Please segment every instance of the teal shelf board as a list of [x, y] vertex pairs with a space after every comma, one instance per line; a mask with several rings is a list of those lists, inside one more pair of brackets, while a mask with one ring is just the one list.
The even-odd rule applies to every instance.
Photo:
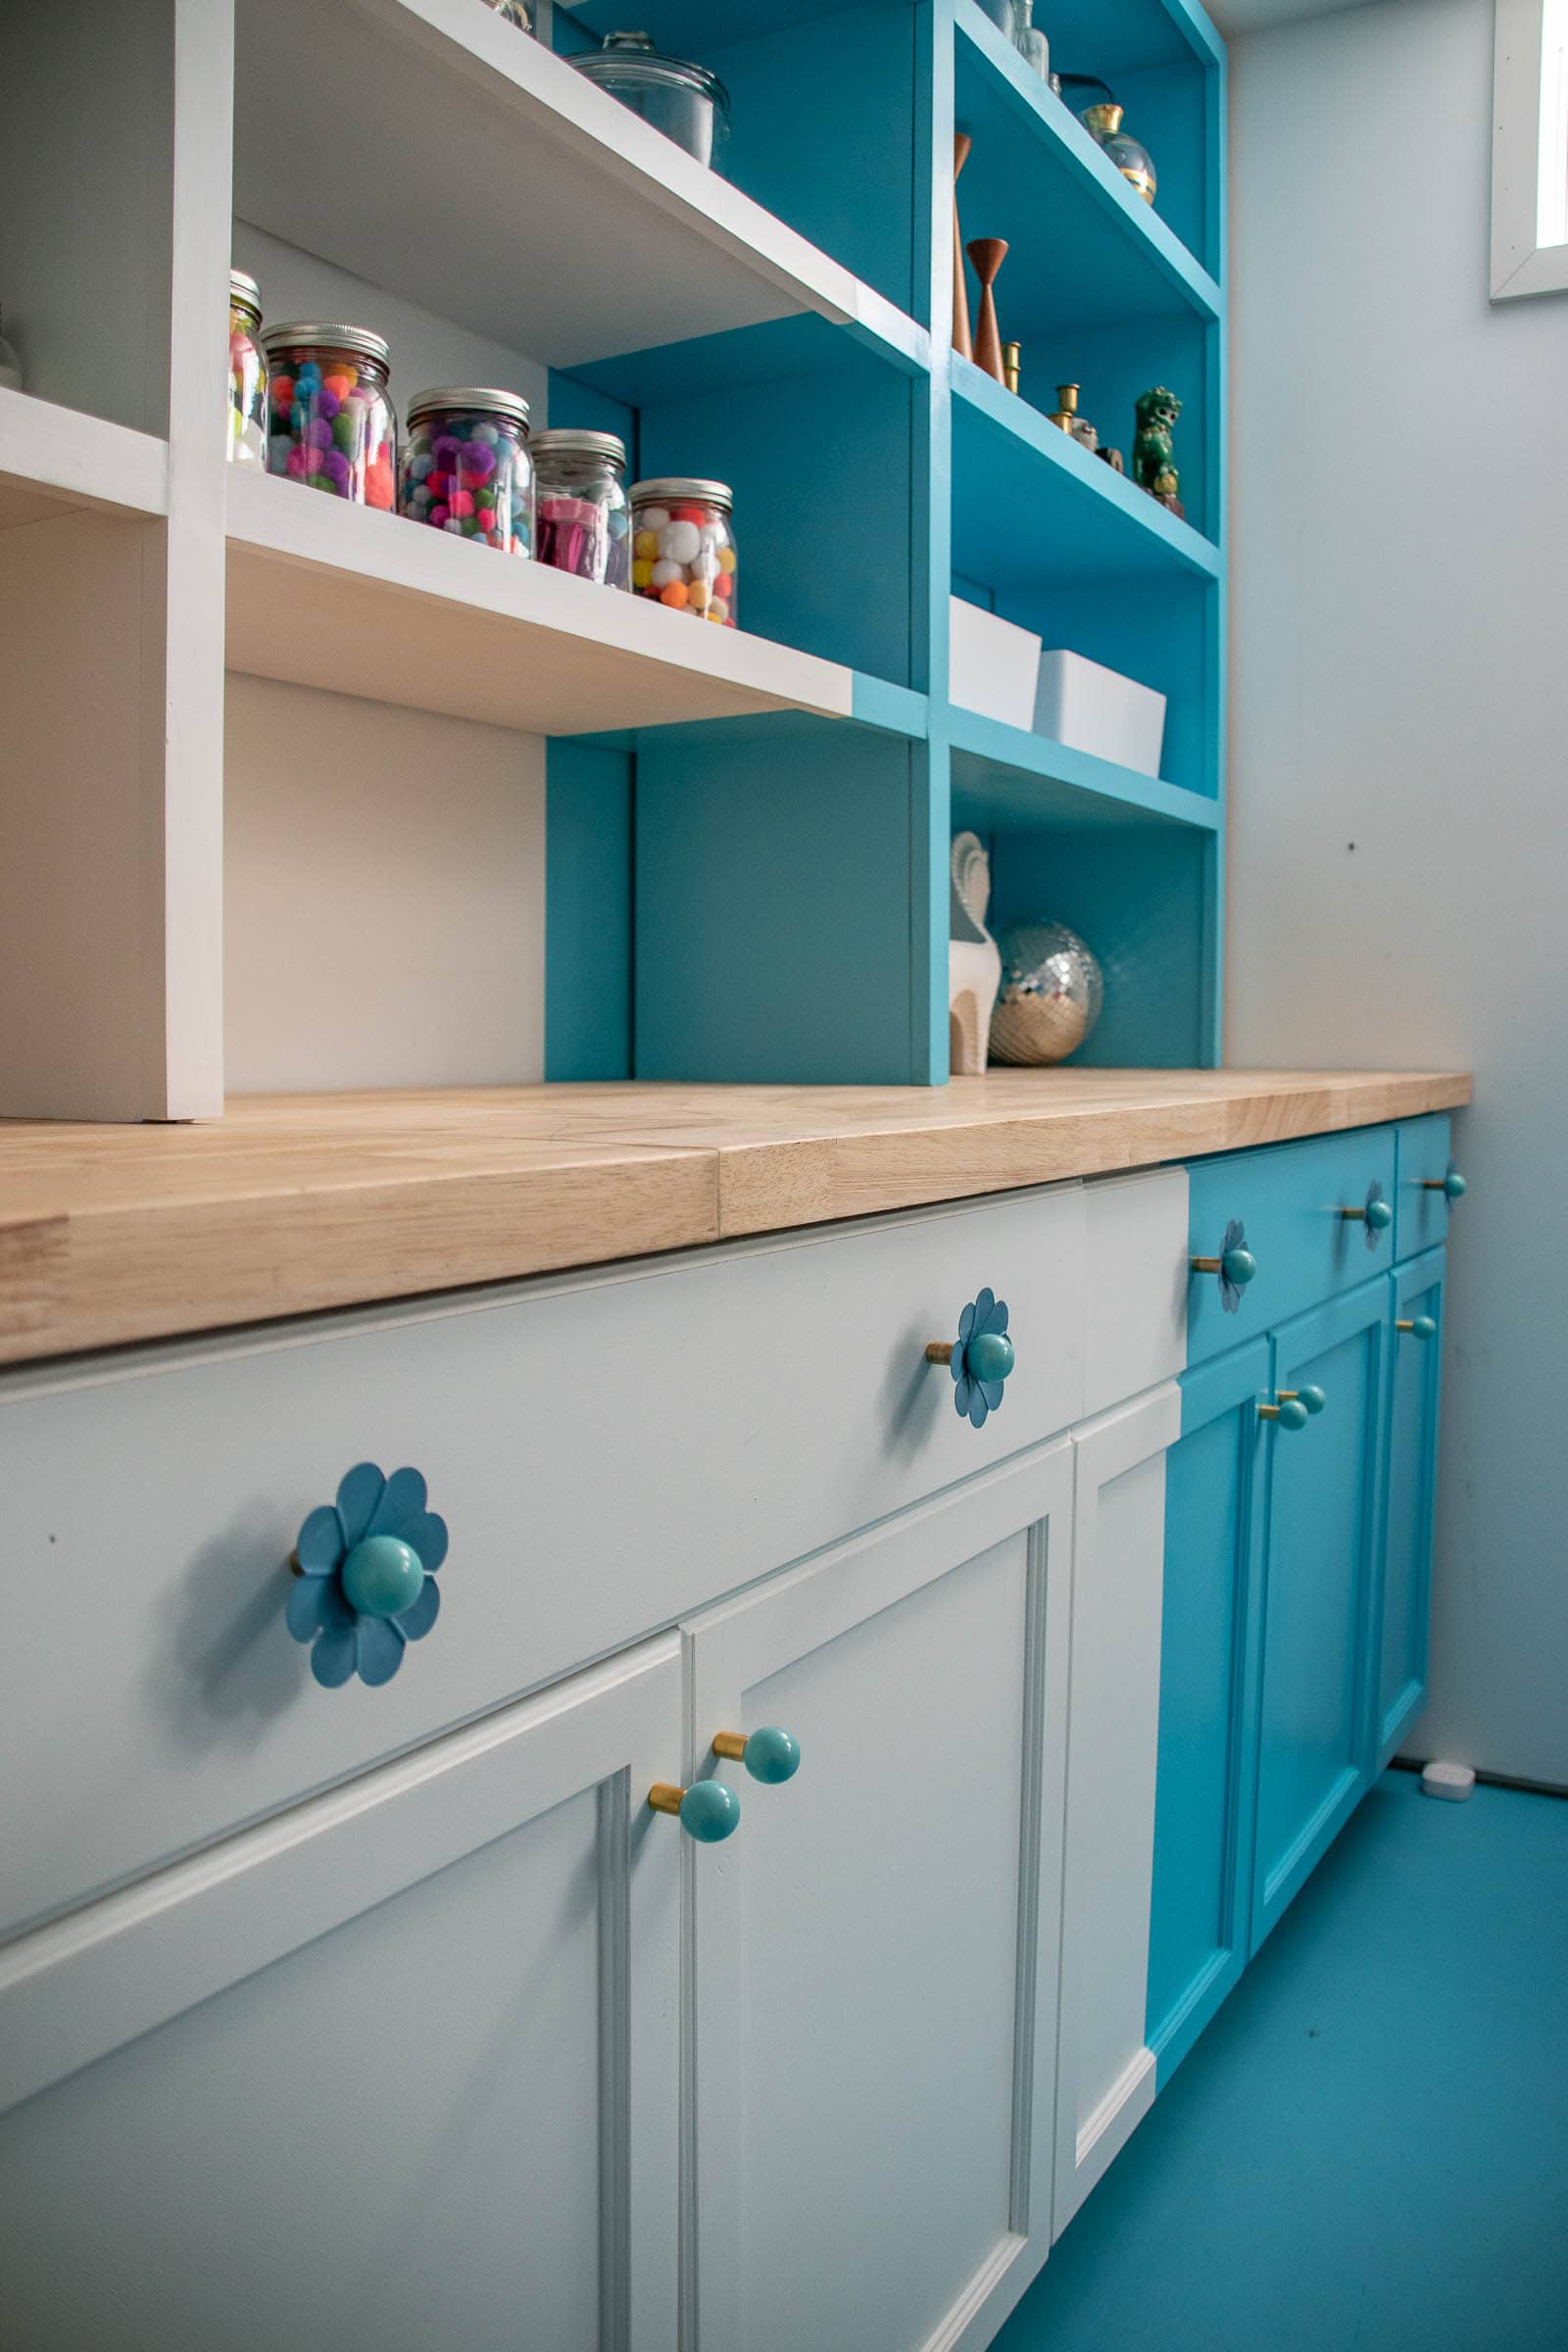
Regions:
[[[956, 0], [956, 122], [975, 142], [957, 187], [964, 235], [1006, 235], [1010, 247], [996, 291], [1005, 335], [1022, 340], [1026, 367], [1045, 337], [1060, 352], [1064, 327], [1084, 329], [1178, 314], [1213, 321], [1223, 314], [1222, 291], [1156, 212], [1138, 196], [1073, 113], [1029, 67], [973, 0]], [[1157, 339], [1152, 343], [1152, 370], [1161, 366]]]
[[930, 337], [925, 329], [863, 288], [864, 315], [839, 319], [808, 313], [592, 362], [569, 371], [572, 379], [635, 410], [665, 405], [710, 393], [716, 381], [738, 394], [748, 387], [836, 372], [886, 368], [912, 378], [926, 374], [930, 365]]
[[1089, 828], [1128, 825], [1178, 827], [1197, 832], [1216, 833], [1222, 820], [1217, 801], [1047, 738], [1014, 728], [983, 714], [953, 707], [949, 715], [954, 824], [982, 830], [998, 826], [1008, 830]]
[[1224, 569], [1220, 549], [980, 369], [956, 356], [953, 361], [953, 563], [956, 574], [995, 587], [1110, 576], [1218, 581]]
[[1036, 0], [1036, 20], [1049, 34], [1054, 69], [1099, 74], [1108, 77], [1170, 65], [1211, 67], [1224, 60], [1224, 43], [1199, 0]]

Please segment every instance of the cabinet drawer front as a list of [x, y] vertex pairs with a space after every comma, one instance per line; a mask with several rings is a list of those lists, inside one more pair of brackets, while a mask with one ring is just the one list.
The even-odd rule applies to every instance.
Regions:
[[1192, 1272], [1188, 1301], [1188, 1362], [1201, 1361], [1390, 1268], [1394, 1261], [1393, 1229], [1379, 1231], [1362, 1219], [1347, 1219], [1344, 1209], [1364, 1210], [1374, 1185], [1392, 1211], [1396, 1191], [1395, 1130], [1379, 1126], [1195, 1163], [1189, 1171], [1191, 1255], [1211, 1258], [1222, 1251], [1231, 1221], [1245, 1225], [1246, 1246], [1256, 1262], [1256, 1275], [1244, 1289], [1223, 1294], [1219, 1277], [1211, 1272]]
[[1092, 1416], [1180, 1374], [1185, 1364], [1188, 1281], [1184, 1248], [1189, 1222], [1187, 1171], [1167, 1168], [1130, 1176], [1098, 1180], [1084, 1187], [1088, 1279], [1084, 1413]]
[[1396, 1243], [1397, 1258], [1405, 1259], [1446, 1241], [1450, 1204], [1439, 1186], [1448, 1171], [1451, 1150], [1450, 1120], [1444, 1113], [1401, 1122], [1396, 1131]]
[[[674, 1260], [602, 1278], [517, 1287], [9, 1382], [0, 1396], [0, 1461], [12, 1506], [14, 1598], [0, 1682], [0, 1767], [29, 1798], [16, 1810], [0, 1931], [102, 1888], [565, 1672], [1072, 1423], [1082, 1396], [1082, 1193], [1074, 1187]], [[383, 1688], [319, 1689], [282, 1618], [293, 1583], [285, 1565], [307, 1511], [331, 1499], [344, 1470], [365, 1459], [418, 1468], [450, 1532], [439, 1619]], [[923, 1356], [984, 1285], [1007, 1300], [1017, 1358], [1001, 1405], [979, 1430], [955, 1412], [951, 1372]]]

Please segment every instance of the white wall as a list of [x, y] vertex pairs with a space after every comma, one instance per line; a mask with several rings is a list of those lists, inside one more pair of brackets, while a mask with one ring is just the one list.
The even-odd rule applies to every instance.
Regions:
[[1432, 1698], [1410, 1752], [1457, 1756], [1501, 1773], [1568, 1785], [1568, 295], [1488, 307], [1492, 0], [1384, 0], [1363, 10], [1244, 37], [1232, 52], [1233, 514], [1230, 883], [1227, 1056], [1234, 1063], [1474, 1067], [1478, 1100], [1458, 1123], [1458, 1153], [1472, 1189], [1452, 1227]]

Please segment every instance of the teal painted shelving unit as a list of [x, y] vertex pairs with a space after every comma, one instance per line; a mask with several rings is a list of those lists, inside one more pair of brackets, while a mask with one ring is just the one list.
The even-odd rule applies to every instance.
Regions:
[[[712, 66], [734, 99], [727, 178], [857, 281], [839, 303], [572, 367], [552, 376], [552, 414], [620, 430], [640, 471], [715, 473], [735, 485], [747, 628], [852, 670], [848, 715], [777, 712], [555, 739], [550, 758], [547, 1051], [549, 1076], [937, 1084], [947, 1076], [948, 842], [960, 825], [980, 831], [992, 851], [995, 920], [1050, 912], [1084, 932], [1106, 969], [1106, 1012], [1083, 1058], [1110, 1064], [1190, 1065], [1218, 1060], [1224, 817], [1224, 49], [1200, 9], [1181, 0], [1035, 0], [1056, 67], [1109, 78], [1159, 168], [1158, 209], [1143, 205], [1060, 100], [1024, 64], [974, 0], [651, 0], [638, 17], [659, 44]], [[950, 591], [1166, 694], [1164, 771], [1152, 779], [951, 705], [946, 692]], [[974, 142], [959, 190], [964, 233], [1009, 239], [997, 293], [1004, 335], [1023, 344], [1022, 391], [1012, 395], [951, 351], [952, 152], [956, 127]], [[1163, 381], [1184, 401], [1177, 445], [1188, 519], [1178, 519], [1049, 423], [1061, 379], [1081, 382], [1084, 413], [1130, 454], [1136, 393]], [[557, 1], [554, 45], [570, 53], [622, 20], [620, 0]]]

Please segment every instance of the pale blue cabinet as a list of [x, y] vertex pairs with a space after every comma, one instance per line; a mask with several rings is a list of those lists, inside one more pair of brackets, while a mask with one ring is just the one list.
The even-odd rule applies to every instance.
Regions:
[[1390, 1319], [1389, 1283], [1378, 1279], [1289, 1322], [1273, 1338], [1273, 1382], [1277, 1394], [1320, 1387], [1327, 1405], [1300, 1430], [1270, 1428], [1256, 1821], [1252, 1877], [1251, 1947], [1254, 1951], [1348, 1818], [1367, 1785], [1366, 1695], [1370, 1671], [1382, 1501], [1385, 1358]]
[[1393, 1277], [1394, 1326], [1390, 1348], [1388, 1477], [1373, 1741], [1377, 1768], [1392, 1760], [1425, 1696], [1431, 1563], [1435, 1502], [1446, 1252], [1440, 1247], [1402, 1263]]
[[1261, 1609], [1264, 1513], [1260, 1505], [1266, 1430], [1256, 1408], [1270, 1377], [1270, 1344], [1263, 1336], [1188, 1374], [1182, 1382], [1182, 1435], [1167, 1456], [1164, 1576], [1160, 1656], [1158, 1756], [1146, 2038], [1163, 2084], [1235, 1984], [1249, 1956], [1250, 1872], [1255, 1788], [1258, 1633]]

